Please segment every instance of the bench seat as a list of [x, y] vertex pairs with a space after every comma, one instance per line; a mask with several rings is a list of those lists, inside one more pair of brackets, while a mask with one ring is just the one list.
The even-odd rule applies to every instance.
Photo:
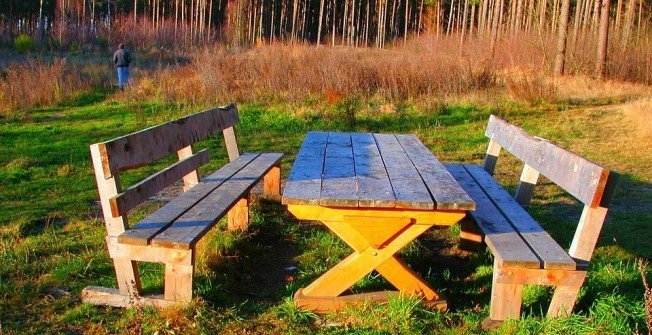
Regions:
[[[476, 203], [476, 210], [468, 212], [468, 219], [461, 222], [460, 247], [466, 249], [485, 243], [494, 257], [490, 312], [489, 316], [483, 324], [483, 329], [494, 328], [507, 319], [520, 317], [523, 284], [556, 286], [548, 311], [548, 317], [568, 315], [572, 312], [579, 291], [585, 279], [591, 258], [607, 213], [607, 208], [612, 196], [618, 174], [541, 138], [531, 136], [521, 129], [496, 116], [491, 115], [485, 134], [490, 139], [483, 165], [461, 164], [447, 164], [447, 169]], [[566, 250], [555, 241], [526, 211], [534, 192], [539, 175], [543, 175], [584, 205], [570, 248]], [[517, 189], [513, 197], [492, 177], [502, 148], [524, 163]]]
[[477, 205], [477, 210], [468, 212], [482, 232], [482, 237], [499, 264], [504, 267], [513, 267], [573, 270], [577, 269], [577, 263], [514, 199], [499, 183], [480, 166], [472, 164], [463, 165], [459, 164], [446, 164], [447, 169], [470, 195]]
[[241, 199], [254, 187], [267, 172], [279, 164], [282, 154], [278, 153], [265, 153], [259, 154], [245, 153], [205, 178], [199, 183], [166, 204], [118, 236], [118, 243], [144, 246], [149, 245], [168, 248], [188, 250], [194, 248], [195, 244]]
[[[245, 230], [249, 223], [250, 192], [255, 185], [262, 181], [264, 197], [280, 200], [281, 153], [256, 153], [240, 154], [233, 127], [240, 122], [237, 107], [233, 102], [227, 106], [210, 109], [159, 125], [89, 146], [107, 234], [106, 243], [115, 271], [118, 289], [90, 286], [82, 290], [82, 301], [94, 304], [127, 307], [142, 305], [159, 307], [188, 304], [192, 299], [193, 277], [198, 242], [226, 215], [228, 230]], [[200, 181], [198, 169], [210, 161], [207, 149], [193, 153], [192, 145], [221, 133], [230, 162]], [[128, 222], [131, 211], [157, 193], [183, 179], [183, 192], [139, 222], [133, 225]], [[152, 262], [165, 264], [163, 295], [143, 295], [138, 262]], [[120, 179], [121, 172], [155, 163], [169, 156], [177, 156], [178, 161], [140, 181], [124, 189]]]

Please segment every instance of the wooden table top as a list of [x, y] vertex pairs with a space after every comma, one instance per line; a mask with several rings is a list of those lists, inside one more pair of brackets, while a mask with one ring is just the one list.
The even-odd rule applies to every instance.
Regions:
[[291, 170], [284, 192], [282, 202], [288, 205], [312, 205], [334, 207], [382, 208], [394, 208], [424, 210], [474, 210], [476, 205], [473, 201], [446, 169], [415, 135], [325, 132], [308, 132]]

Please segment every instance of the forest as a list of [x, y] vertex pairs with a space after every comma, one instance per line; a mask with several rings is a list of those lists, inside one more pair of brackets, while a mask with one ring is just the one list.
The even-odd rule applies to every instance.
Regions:
[[[440, 36], [458, 36], [461, 44], [466, 39], [479, 38], [490, 42], [492, 53], [496, 40], [524, 34], [541, 39], [555, 38], [557, 57], [580, 43], [588, 42], [598, 46], [597, 59], [605, 59], [608, 44], [617, 45], [622, 49], [631, 48], [643, 39], [649, 40], [649, 27], [652, 16], [650, 0], [357, 0], [32, 0], [0, 0], [0, 39], [6, 44], [12, 44], [15, 38], [22, 34], [29, 36], [40, 46], [56, 50], [81, 49], [93, 46], [106, 47], [115, 44], [116, 39], [126, 40], [138, 48], [156, 47], [169, 49], [221, 42], [231, 46], [243, 46], [279, 42], [290, 44], [303, 43], [322, 45], [384, 48], [387, 44], [406, 43], [409, 37], [424, 34]], [[563, 72], [563, 62], [557, 62], [555, 72]]]

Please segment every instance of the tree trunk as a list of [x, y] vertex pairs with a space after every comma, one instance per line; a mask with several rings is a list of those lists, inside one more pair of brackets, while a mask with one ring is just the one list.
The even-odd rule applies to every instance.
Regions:
[[608, 40], [610, 9], [610, 0], [602, 0], [599, 32], [596, 65], [596, 78], [601, 79], [605, 78], [607, 58]]
[[498, 32], [500, 27], [501, 19], [501, 12], [503, 4], [503, 0], [494, 1], [493, 16], [491, 31], [490, 45], [491, 59], [493, 59], [495, 55], [495, 49], [498, 37]]
[[567, 38], [567, 34], [570, 8], [570, 0], [563, 0], [560, 14], [558, 31], [557, 44], [557, 48], [555, 60], [554, 75], [559, 76], [563, 75], [564, 71]]

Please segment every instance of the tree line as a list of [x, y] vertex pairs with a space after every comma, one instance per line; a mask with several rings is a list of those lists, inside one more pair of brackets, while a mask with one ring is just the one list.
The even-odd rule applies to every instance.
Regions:
[[[159, 46], [194, 45], [219, 41], [233, 45], [248, 45], [271, 42], [383, 47], [389, 42], [406, 41], [409, 36], [427, 33], [439, 36], [459, 36], [461, 41], [476, 37], [488, 40], [493, 48], [497, 40], [521, 33], [537, 34], [541, 36], [558, 36], [557, 58], [563, 59], [566, 49], [579, 41], [590, 39], [605, 47], [610, 31], [611, 38], [626, 47], [647, 34], [652, 16], [652, 0], [369, 0], [0, 0], [0, 38], [8, 44], [19, 34], [29, 35], [43, 45], [61, 48], [75, 44], [115, 44], [113, 39], [136, 39], [146, 36], [143, 46], [153, 40]], [[557, 61], [555, 70], [563, 73], [563, 62]]]

